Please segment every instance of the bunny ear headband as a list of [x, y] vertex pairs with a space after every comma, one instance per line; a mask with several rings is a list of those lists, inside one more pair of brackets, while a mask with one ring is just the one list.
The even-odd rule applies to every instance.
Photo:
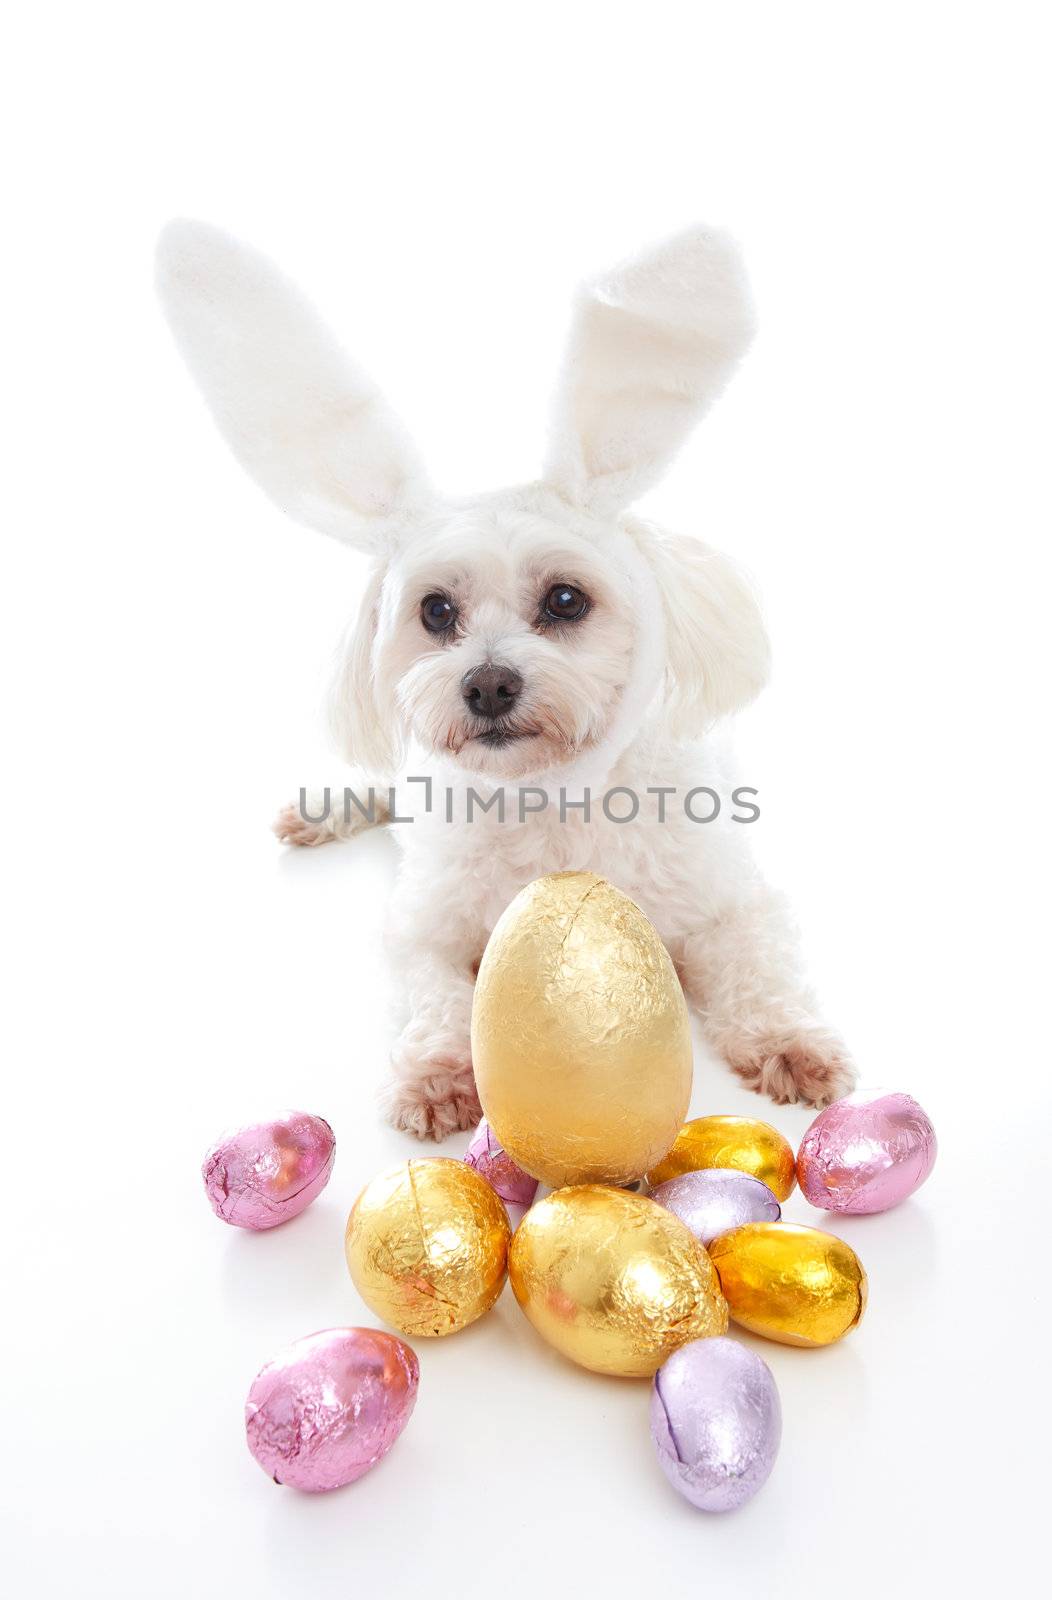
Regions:
[[[234, 453], [267, 494], [294, 518], [361, 549], [381, 549], [398, 529], [435, 501], [409, 439], [373, 384], [346, 356], [302, 294], [261, 255], [205, 223], [177, 220], [164, 229], [158, 246], [158, 285], [164, 309], [182, 354]], [[737, 247], [723, 232], [698, 226], [581, 287], [575, 308], [544, 479], [567, 501], [594, 515], [611, 516], [624, 509], [657, 480], [687, 435], [728, 381], [752, 334], [750, 298]]]

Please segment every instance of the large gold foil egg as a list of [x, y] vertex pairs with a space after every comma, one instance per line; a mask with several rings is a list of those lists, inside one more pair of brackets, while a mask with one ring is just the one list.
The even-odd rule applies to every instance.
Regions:
[[862, 1320], [867, 1296], [867, 1277], [854, 1251], [844, 1241], [821, 1230], [779, 1222], [747, 1223], [711, 1241], [709, 1251], [734, 1321], [750, 1331], [779, 1342], [799, 1346], [820, 1346], [835, 1342]]
[[792, 1147], [779, 1131], [763, 1121], [737, 1116], [707, 1116], [687, 1122], [681, 1129], [666, 1156], [646, 1174], [651, 1189], [683, 1173], [709, 1168], [732, 1168], [743, 1171], [765, 1183], [780, 1202], [787, 1199], [795, 1185], [795, 1156]]
[[600, 1181], [621, 1184], [633, 1182], [667, 1153], [686, 1112], [691, 1091], [692, 1051], [686, 1005], [671, 959], [651, 924], [634, 903], [599, 876], [570, 871], [538, 879], [521, 892], [501, 916], [491, 936], [479, 970], [472, 1015], [472, 1055], [477, 1085], [484, 1112], [504, 1149], [525, 1171], [552, 1187]]
[[677, 1348], [694, 1340], [727, 1332], [728, 1310], [709, 1256], [678, 1218], [648, 1198], [606, 1186], [590, 1185], [560, 1189], [531, 1207], [513, 1237], [508, 1272], [517, 1301], [536, 1330], [563, 1355], [594, 1372], [623, 1376], [652, 1375]]
[[410, 1160], [379, 1175], [360, 1194], [351, 1211], [346, 1228], [345, 1251], [350, 1274], [364, 1302], [380, 1317], [405, 1335], [440, 1336], [457, 1331], [480, 1317], [496, 1301], [505, 1280], [511, 1231], [505, 1207], [490, 1185], [461, 1161], [443, 1158]]

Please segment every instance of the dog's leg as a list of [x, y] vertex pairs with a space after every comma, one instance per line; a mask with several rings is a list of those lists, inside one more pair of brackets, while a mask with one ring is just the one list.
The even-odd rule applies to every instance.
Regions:
[[820, 1020], [814, 995], [803, 981], [795, 927], [783, 898], [764, 888], [745, 903], [728, 907], [689, 936], [684, 946], [681, 971], [688, 997], [701, 1017], [708, 1038], [748, 1086], [778, 1103], [826, 1104], [848, 1092], [854, 1083], [854, 1070], [844, 1045]]
[[[312, 847], [336, 840], [351, 838], [370, 827], [383, 825], [389, 818], [387, 790], [378, 788], [367, 779], [362, 778], [344, 787], [315, 791], [301, 790], [299, 799], [283, 808], [272, 825], [273, 831], [283, 843], [304, 847]], [[359, 804], [347, 796], [357, 797]]]
[[409, 1018], [391, 1054], [391, 1078], [381, 1094], [382, 1106], [390, 1123], [421, 1138], [443, 1139], [452, 1132], [473, 1128], [482, 1117], [471, 1064], [470, 1025], [474, 978], [469, 956], [462, 964], [398, 941], [403, 946], [394, 953], [398, 981], [404, 985]]

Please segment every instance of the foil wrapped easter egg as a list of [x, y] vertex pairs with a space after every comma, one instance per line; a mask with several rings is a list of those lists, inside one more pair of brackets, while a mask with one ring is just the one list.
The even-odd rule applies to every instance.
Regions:
[[484, 1178], [460, 1161], [442, 1157], [407, 1161], [377, 1176], [360, 1194], [351, 1211], [346, 1228], [345, 1251], [350, 1274], [361, 1297], [377, 1315], [404, 1334], [435, 1337], [455, 1332], [473, 1322], [492, 1306], [504, 1285], [511, 1230], [504, 1204]]
[[731, 1168], [742, 1171], [764, 1183], [781, 1203], [787, 1199], [795, 1185], [795, 1157], [792, 1147], [777, 1129], [760, 1120], [734, 1116], [708, 1116], [692, 1120], [682, 1127], [666, 1156], [646, 1174], [651, 1190], [686, 1172], [710, 1168]]
[[924, 1183], [933, 1167], [938, 1149], [933, 1125], [919, 1104], [907, 1094], [877, 1090], [856, 1092], [824, 1109], [810, 1126], [799, 1148], [796, 1171], [801, 1191], [814, 1206], [838, 1213], [861, 1214], [882, 1212], [900, 1203]]
[[207, 1153], [201, 1170], [206, 1192], [215, 1214], [232, 1225], [254, 1230], [270, 1229], [300, 1214], [328, 1184], [334, 1162], [335, 1142], [331, 1126], [321, 1118], [300, 1112], [286, 1112], [273, 1120], [252, 1124], [224, 1134]]
[[866, 1305], [867, 1278], [855, 1252], [844, 1241], [817, 1229], [779, 1222], [746, 1224], [715, 1239], [708, 1248], [733, 1320], [744, 1328], [775, 1341], [798, 1346], [821, 1346], [835, 1342], [860, 1322]]
[[536, 1195], [538, 1180], [523, 1171], [512, 1159], [497, 1139], [488, 1122], [483, 1118], [464, 1155], [465, 1162], [491, 1185], [506, 1205], [525, 1209], [531, 1205]]
[[651, 1198], [677, 1215], [705, 1247], [717, 1236], [749, 1222], [778, 1221], [781, 1215], [780, 1205], [767, 1185], [743, 1172], [729, 1168], [712, 1168], [685, 1173], [662, 1184], [652, 1191]]
[[372, 1329], [347, 1327], [325, 1330], [295, 1341], [261, 1369], [251, 1385], [244, 1412], [249, 1450], [274, 1481], [313, 1493], [333, 1489], [358, 1479], [387, 1453], [406, 1425], [416, 1402], [419, 1370], [416, 1354], [396, 1336]]
[[517, 1301], [536, 1330], [562, 1354], [592, 1371], [619, 1376], [649, 1376], [682, 1344], [727, 1332], [728, 1314], [714, 1269], [705, 1251], [677, 1218], [648, 1198], [611, 1187], [592, 1185], [559, 1189], [531, 1207], [513, 1237], [508, 1272]]
[[695, 1506], [711, 1513], [738, 1509], [761, 1488], [773, 1468], [781, 1438], [781, 1409], [777, 1388], [769, 1368], [758, 1356], [730, 1338], [717, 1337], [688, 1344], [674, 1353], [656, 1373], [651, 1393], [650, 1426], [660, 1466], [672, 1485]]
[[692, 1052], [686, 1005], [672, 962], [653, 927], [635, 904], [599, 876], [570, 871], [538, 879], [521, 892], [501, 916], [489, 940], [478, 974], [472, 1014], [472, 1056], [481, 1104], [500, 1144], [524, 1171], [553, 1187], [591, 1182], [630, 1183], [662, 1158], [673, 1142], [690, 1100]]

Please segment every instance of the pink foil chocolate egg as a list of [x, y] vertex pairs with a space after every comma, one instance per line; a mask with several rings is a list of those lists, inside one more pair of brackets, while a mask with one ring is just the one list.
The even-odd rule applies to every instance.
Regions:
[[310, 1493], [336, 1489], [363, 1476], [388, 1452], [405, 1427], [415, 1405], [419, 1374], [418, 1360], [411, 1348], [396, 1336], [379, 1330], [347, 1327], [321, 1331], [293, 1342], [259, 1371], [250, 1388], [245, 1411], [247, 1442], [252, 1455], [275, 1481]]
[[933, 1124], [918, 1103], [907, 1094], [876, 1089], [856, 1092], [824, 1109], [806, 1132], [797, 1156], [797, 1176], [800, 1189], [813, 1206], [839, 1213], [864, 1214], [883, 1212], [897, 1205], [918, 1189], [931, 1173], [938, 1149]]
[[209, 1151], [201, 1168], [207, 1196], [217, 1216], [231, 1225], [259, 1231], [272, 1228], [300, 1214], [324, 1188], [332, 1172], [336, 1144], [330, 1125], [319, 1117], [300, 1112], [288, 1112], [271, 1121], [251, 1125], [226, 1133]]
[[464, 1155], [465, 1162], [487, 1181], [506, 1204], [527, 1208], [534, 1202], [539, 1181], [523, 1171], [507, 1153], [497, 1139], [487, 1121], [483, 1118]]

